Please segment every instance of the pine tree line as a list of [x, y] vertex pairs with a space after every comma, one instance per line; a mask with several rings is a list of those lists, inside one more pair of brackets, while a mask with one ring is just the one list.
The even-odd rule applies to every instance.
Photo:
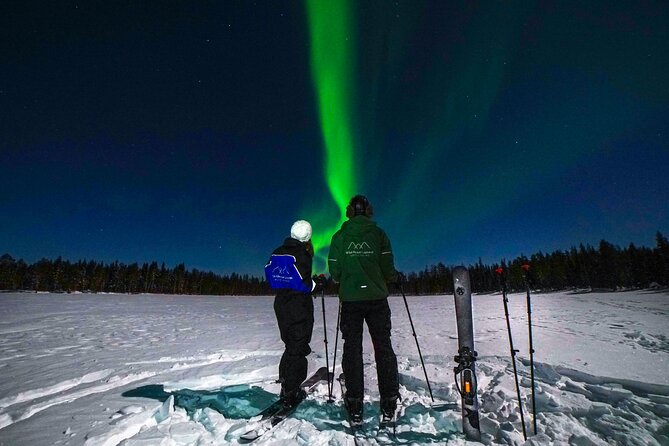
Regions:
[[[582, 244], [567, 251], [558, 251], [548, 254], [540, 252], [527, 257], [520, 256], [513, 260], [487, 265], [480, 261], [469, 267], [473, 291], [481, 293], [499, 291], [499, 280], [495, 271], [501, 265], [507, 272], [507, 283], [510, 291], [525, 290], [521, 265], [530, 264], [529, 278], [532, 288], [544, 291], [554, 291], [570, 289], [597, 290], [639, 289], [654, 286], [669, 286], [669, 241], [659, 231], [656, 235], [656, 248], [636, 247], [633, 243], [624, 249], [602, 240], [597, 248]], [[440, 263], [419, 272], [409, 274], [407, 282], [404, 286], [406, 292], [412, 294], [447, 294], [453, 291], [451, 274], [453, 268]]]
[[135, 263], [127, 265], [117, 261], [108, 264], [92, 261], [80, 261], [73, 263], [58, 258], [54, 261], [43, 259], [31, 265], [26, 264], [23, 260], [16, 261], [10, 255], [6, 254], [0, 257], [0, 290], [26, 290], [60, 292], [82, 291], [87, 292], [147, 293], [170, 294], [227, 295], [253, 295], [270, 294], [270, 290], [265, 281], [252, 276], [233, 273], [229, 275], [220, 275], [195, 269], [187, 271], [183, 263], [168, 269], [163, 262], [160, 267], [157, 262], [140, 264]]
[[[60, 292], [69, 291], [220, 295], [266, 295], [273, 294], [263, 278], [241, 274], [220, 275], [195, 269], [187, 271], [183, 263], [171, 268], [157, 262], [127, 265], [116, 261], [108, 264], [92, 261], [80, 261], [73, 263], [59, 258], [54, 261], [43, 259], [29, 265], [6, 254], [0, 257], [0, 290], [27, 290]], [[510, 290], [524, 290], [524, 284], [520, 265], [530, 263], [530, 282], [534, 289], [549, 291], [572, 289], [599, 289], [606, 290], [647, 288], [655, 284], [669, 286], [669, 241], [658, 231], [655, 248], [637, 247], [631, 244], [624, 249], [602, 240], [597, 248], [582, 244], [567, 251], [558, 251], [548, 254], [540, 252], [528, 257], [520, 256], [513, 260], [487, 265], [480, 261], [469, 267], [473, 291], [481, 293], [496, 291], [500, 288], [495, 270], [502, 265], [508, 272], [508, 285]], [[439, 263], [418, 272], [408, 274], [404, 289], [407, 294], [445, 294], [452, 292], [452, 267]], [[325, 289], [330, 294], [336, 294], [336, 285], [330, 282]]]

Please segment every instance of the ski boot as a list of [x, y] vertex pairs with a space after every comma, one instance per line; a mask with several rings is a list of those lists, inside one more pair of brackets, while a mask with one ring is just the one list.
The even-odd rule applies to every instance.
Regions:
[[289, 392], [286, 392], [282, 390], [280, 398], [285, 409], [291, 409], [296, 406], [306, 398], [306, 392], [303, 388], [299, 388]]
[[381, 418], [379, 424], [379, 430], [377, 435], [377, 439], [382, 442], [384, 441], [389, 441], [396, 436], [396, 427], [397, 397], [393, 397], [389, 398], [381, 399]]
[[352, 427], [361, 425], [363, 420], [363, 402], [362, 398], [350, 398], [346, 397], [345, 400], [345, 407], [347, 411], [349, 421]]
[[395, 419], [395, 415], [397, 408], [397, 398], [394, 397], [392, 398], [385, 399], [381, 401], [381, 419], [382, 423], [385, 422], [390, 422]]

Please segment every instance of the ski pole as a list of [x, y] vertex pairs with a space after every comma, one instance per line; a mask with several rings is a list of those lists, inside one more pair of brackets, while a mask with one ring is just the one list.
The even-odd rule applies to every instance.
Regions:
[[434, 399], [430, 383], [428, 377], [422, 354], [420, 349], [419, 342], [417, 336], [412, 319], [408, 304], [402, 283], [400, 283], [400, 288], [403, 298], [412, 330], [413, 336], [415, 339], [419, 356], [422, 366], [426, 380], [427, 385], [430, 395], [432, 401], [434, 404]]
[[532, 394], [532, 406], [533, 422], [534, 434], [537, 435], [536, 414], [535, 387], [534, 374], [533, 353], [534, 355], [532, 330], [531, 313], [531, 304], [530, 289], [528, 275], [530, 264], [522, 264], [523, 276], [526, 288], [527, 307], [528, 319], [529, 341], [530, 363], [530, 375]]
[[[325, 355], [326, 363], [326, 370], [329, 370], [329, 359], [327, 333], [327, 329], [325, 313], [324, 293], [324, 289], [322, 289], [321, 292], [322, 314], [323, 318], [324, 332]], [[328, 400], [332, 400], [332, 387], [330, 378], [328, 373]]]
[[508, 307], [507, 289], [506, 278], [504, 273], [504, 269], [501, 267], [495, 270], [498, 275], [501, 283], [503, 300], [505, 314], [509, 340], [515, 383], [519, 407], [522, 429], [524, 440], [527, 440], [526, 429], [524, 417], [524, 413], [520, 394], [518, 377], [516, 365], [516, 355], [519, 350], [514, 349]]
[[[336, 364], [337, 348], [339, 333], [340, 322], [341, 308], [341, 301], [339, 301], [338, 313], [336, 327], [336, 333], [334, 350], [333, 357], [333, 361], [332, 376], [334, 380]], [[332, 402], [335, 401], [331, 399], [327, 402]], [[333, 381], [332, 384], [331, 388], [332, 388], [334, 385]], [[330, 394], [332, 391], [332, 389], [330, 389]]]

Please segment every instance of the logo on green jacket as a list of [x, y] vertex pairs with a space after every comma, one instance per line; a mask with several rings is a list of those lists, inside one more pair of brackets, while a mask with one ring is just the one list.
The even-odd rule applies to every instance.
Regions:
[[367, 242], [363, 242], [359, 243], [351, 242], [348, 246], [345, 252], [346, 255], [357, 257], [365, 257], [373, 255], [375, 251], [371, 247]]

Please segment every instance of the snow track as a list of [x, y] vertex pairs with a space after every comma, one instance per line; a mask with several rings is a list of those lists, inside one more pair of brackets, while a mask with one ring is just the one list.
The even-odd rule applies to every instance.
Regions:
[[22, 392], [15, 396], [0, 399], [0, 409], [3, 410], [12, 405], [27, 401], [34, 400], [47, 396], [66, 391], [81, 384], [91, 383], [103, 379], [111, 374], [112, 370], [104, 370], [102, 371], [89, 373], [81, 377], [63, 381], [55, 385], [48, 387]]
[[[29, 401], [34, 404], [30, 404], [26, 407], [15, 410], [11, 408], [7, 410], [3, 408], [3, 415], [9, 415], [4, 418], [5, 425], [0, 425], [1, 429], [10, 424], [27, 419], [38, 413], [56, 405], [73, 402], [81, 398], [91, 395], [108, 391], [138, 381], [143, 380], [154, 375], [155, 373], [147, 372], [120, 377], [115, 375], [103, 383], [87, 387], [71, 392], [65, 392], [76, 384], [66, 387], [62, 387], [62, 390], [54, 391], [59, 385], [46, 389], [51, 392], [45, 393], [38, 391], [34, 393], [28, 392], [19, 395], [23, 401]], [[57, 392], [61, 394], [37, 402], [43, 395], [51, 396]]]

